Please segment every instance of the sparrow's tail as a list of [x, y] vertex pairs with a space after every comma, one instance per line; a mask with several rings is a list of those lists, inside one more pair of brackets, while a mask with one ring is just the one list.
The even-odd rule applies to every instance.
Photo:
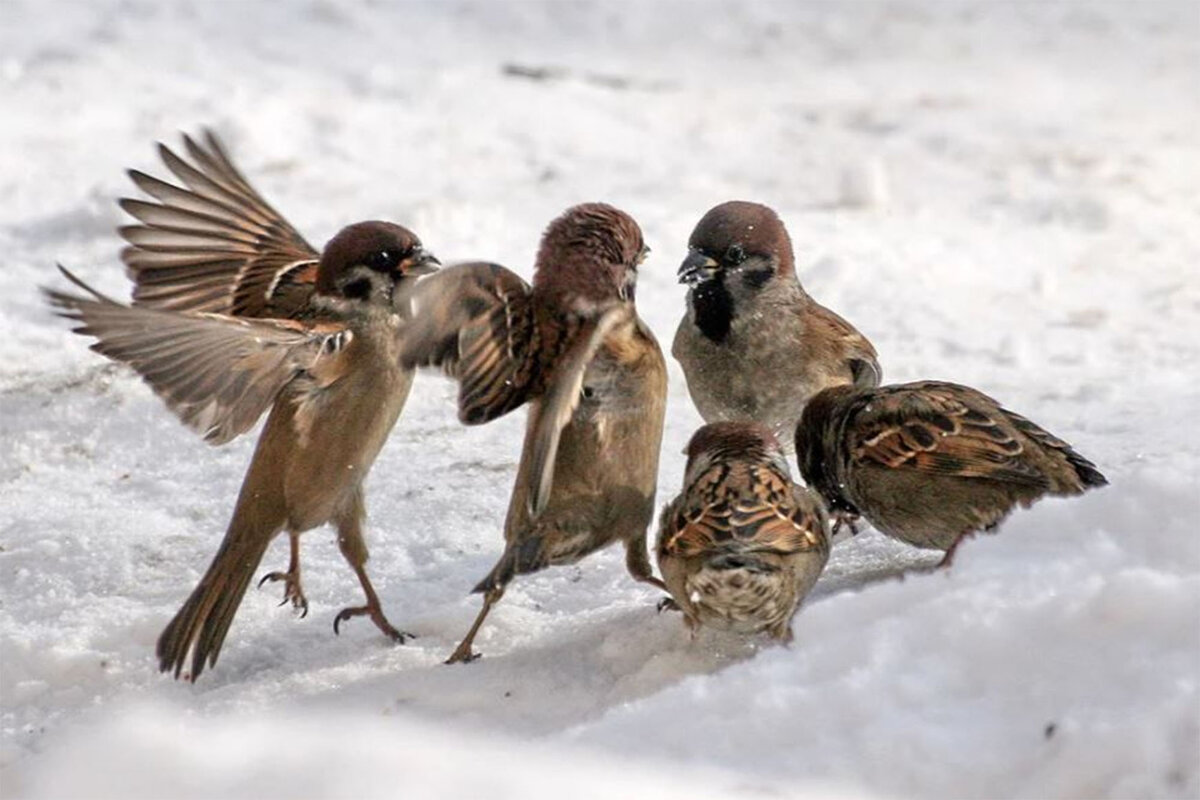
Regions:
[[190, 650], [192, 654], [190, 674], [184, 676], [193, 683], [207, 666], [214, 666], [231, 623], [254, 573], [258, 567], [273, 536], [237, 529], [238, 522], [236, 518], [203, 578], [158, 639], [157, 654], [161, 671], [172, 671], [177, 679], [181, 676]]

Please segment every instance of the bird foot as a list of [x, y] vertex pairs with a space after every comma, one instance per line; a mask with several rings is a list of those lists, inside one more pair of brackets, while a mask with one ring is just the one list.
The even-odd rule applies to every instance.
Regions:
[[293, 607], [299, 614], [300, 618], [306, 617], [308, 610], [308, 603], [302, 589], [299, 575], [293, 572], [275, 571], [267, 574], [258, 582], [259, 589], [268, 581], [272, 582], [285, 581], [285, 589], [283, 599], [279, 605], [285, 605], [290, 601]]
[[409, 638], [416, 638], [415, 634], [400, 631], [390, 624], [377, 605], [367, 605], [358, 607], [348, 607], [339, 612], [334, 621], [335, 636], [340, 633], [339, 628], [340, 623], [347, 621], [353, 617], [362, 616], [368, 616], [383, 633], [397, 643], [402, 644]]
[[848, 527], [851, 536], [857, 536], [860, 530], [857, 524], [860, 518], [858, 514], [844, 511], [835, 511], [832, 515], [834, 523], [831, 533], [831, 538], [837, 536], [843, 527]]
[[452, 664], [461, 663], [465, 664], [473, 662], [479, 659], [482, 654], [474, 652], [472, 648], [469, 644], [465, 646], [461, 644], [449, 658], [443, 663], [448, 665]]
[[668, 596], [661, 599], [656, 605], [656, 609], [659, 614], [665, 611], [682, 611], [681, 607], [678, 604], [673, 598]]
[[946, 551], [942, 559], [938, 563], [934, 568], [948, 568], [952, 565], [957, 549], [963, 541], [972, 534], [968, 532], [958, 536]]

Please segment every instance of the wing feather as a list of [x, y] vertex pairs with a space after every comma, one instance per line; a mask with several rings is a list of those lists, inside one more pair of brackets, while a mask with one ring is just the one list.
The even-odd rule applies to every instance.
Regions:
[[[177, 186], [138, 171], [128, 172], [135, 185], [156, 202], [131, 198], [121, 199], [120, 206], [140, 223], [119, 228], [119, 233], [131, 244], [120, 254], [135, 285], [133, 303], [169, 310], [256, 317], [293, 315], [307, 300], [315, 285], [315, 270], [297, 271], [295, 267], [315, 265], [320, 256], [282, 216], [270, 206], [233, 165], [219, 139], [209, 130], [200, 144], [187, 135], [183, 140], [192, 164], [164, 145], [158, 146], [162, 162], [184, 186]], [[275, 292], [285, 275], [291, 278], [288, 294]]]
[[851, 463], [882, 466], [891, 469], [910, 469], [932, 474], [996, 480], [1042, 488], [1048, 488], [1047, 479], [1041, 470], [1026, 457], [1026, 438], [995, 400], [976, 390], [955, 384], [930, 381], [889, 387], [875, 391], [855, 414], [849, 450]]
[[60, 266], [64, 275], [92, 297], [82, 297], [48, 289], [42, 290], [61, 316], [80, 323], [74, 331], [97, 338], [91, 349], [135, 369], [178, 417], [212, 444], [223, 444], [250, 428], [290, 382], [304, 373], [312, 377], [318, 387], [337, 379], [344, 367], [345, 348], [353, 338], [349, 329], [333, 324], [310, 326], [284, 320], [250, 320], [217, 314], [172, 312], [141, 306], [125, 306], [102, 295]]
[[548, 504], [552, 487], [554, 467], [562, 431], [572, 418], [581, 401], [584, 379], [588, 368], [601, 346], [619, 324], [637, 321], [631, 306], [622, 303], [614, 306], [603, 313], [598, 319], [590, 320], [577, 332], [570, 347], [555, 369], [546, 394], [541, 398], [531, 424], [534, 428], [532, 444], [530, 476], [532, 484], [527, 495], [531, 518], [538, 516]]
[[660, 536], [660, 552], [682, 558], [710, 555], [722, 551], [771, 553], [784, 555], [815, 550], [826, 546], [821, 517], [815, 512], [814, 501], [785, 477], [763, 464], [735, 462], [715, 464], [697, 478], [684, 495], [663, 512], [663, 532]]
[[406, 367], [437, 366], [459, 382], [459, 419], [466, 424], [480, 424], [502, 416], [527, 401], [536, 387], [536, 353], [541, 344], [529, 285], [514, 273], [496, 264], [472, 263], [446, 269], [421, 281], [413, 295], [414, 314], [405, 331], [401, 361]]

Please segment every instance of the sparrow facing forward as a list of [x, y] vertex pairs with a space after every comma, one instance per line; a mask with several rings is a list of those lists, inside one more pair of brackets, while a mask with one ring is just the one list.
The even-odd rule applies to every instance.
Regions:
[[550, 223], [541, 241], [532, 287], [507, 269], [493, 264], [473, 264], [447, 269], [417, 288], [413, 321], [402, 348], [404, 365], [438, 365], [459, 382], [459, 418], [466, 424], [484, 423], [528, 402], [530, 406], [523, 451], [505, 523], [506, 548], [495, 567], [473, 590], [485, 595], [483, 609], [447, 663], [474, 660], [473, 639], [487, 615], [514, 576], [576, 561], [618, 540], [625, 543], [627, 569], [636, 580], [663, 587], [652, 574], [646, 547], [646, 530], [652, 518], [666, 391], [665, 361], [653, 334], [637, 316], [634, 299], [638, 265], [647, 253], [639, 227], [629, 215], [602, 203], [575, 206]]
[[690, 396], [705, 421], [748, 420], [765, 424], [788, 448], [805, 403], [823, 387], [846, 384], [877, 386], [882, 375], [873, 345], [850, 324], [809, 297], [796, 276], [791, 240], [781, 220], [772, 209], [757, 203], [731, 201], [716, 206], [703, 216], [689, 238], [689, 252], [679, 271], [680, 282], [688, 285], [687, 310], [676, 332], [671, 351], [684, 370]]
[[[368, 221], [343, 228], [319, 255], [310, 249], [303, 264], [302, 239], [241, 180], [211, 135], [199, 171], [172, 157], [166, 160], [190, 189], [153, 184], [165, 205], [137, 207], [149, 226], [129, 236], [138, 243], [125, 257], [136, 264], [138, 304], [129, 307], [106, 298], [63, 270], [91, 298], [45, 290], [62, 315], [82, 323], [75, 331], [97, 338], [91, 349], [134, 368], [182, 421], [218, 445], [246, 432], [270, 408], [223, 542], [203, 578], [158, 640], [159, 667], [180, 677], [191, 651], [190, 681], [215, 663], [239, 603], [271, 540], [283, 530], [291, 537], [289, 569], [263, 578], [285, 581], [285, 602], [308, 611], [300, 580], [298, 534], [329, 521], [337, 528], [340, 549], [360, 580], [366, 605], [341, 610], [334, 624], [365, 614], [386, 634], [401, 643], [406, 637], [387, 621], [364, 567], [368, 556], [361, 529], [365, 513], [362, 483], [401, 411], [411, 386], [412, 372], [399, 366], [398, 356], [406, 305], [399, 295], [417, 276], [433, 271], [437, 263], [411, 231], [388, 222]], [[282, 240], [297, 249], [286, 254], [277, 249]], [[257, 239], [253, 231], [275, 232]]]
[[744, 422], [719, 422], [700, 427], [686, 448], [688, 459], [682, 493], [663, 509], [660, 519], [657, 551], [659, 568], [669, 592], [693, 632], [700, 624], [749, 635], [765, 631], [782, 642], [791, 640], [790, 621], [822, 571], [829, 556], [828, 518], [817, 495], [792, 482], [785, 456], [775, 436], [763, 425]]
[[798, 462], [805, 481], [823, 496], [831, 512], [848, 519], [860, 514], [884, 534], [919, 547], [947, 551], [942, 563], [948, 566], [961, 539], [975, 531], [993, 529], [1018, 505], [1026, 508], [1045, 495], [1077, 495], [1108, 483], [1092, 462], [1031, 421], [1000, 406], [995, 400], [970, 387], [944, 382], [926, 381], [873, 388], [841, 386], [825, 389], [808, 403], [795, 435]]

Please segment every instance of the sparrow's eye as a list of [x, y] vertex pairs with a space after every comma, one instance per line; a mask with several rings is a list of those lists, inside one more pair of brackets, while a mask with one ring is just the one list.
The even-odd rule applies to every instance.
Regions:
[[742, 264], [746, 257], [743, 247], [739, 244], [733, 244], [727, 249], [724, 260], [728, 263], [734, 265]]
[[371, 253], [366, 260], [366, 266], [377, 271], [388, 271], [394, 268], [400, 258], [399, 252], [392, 250], [382, 250]]

